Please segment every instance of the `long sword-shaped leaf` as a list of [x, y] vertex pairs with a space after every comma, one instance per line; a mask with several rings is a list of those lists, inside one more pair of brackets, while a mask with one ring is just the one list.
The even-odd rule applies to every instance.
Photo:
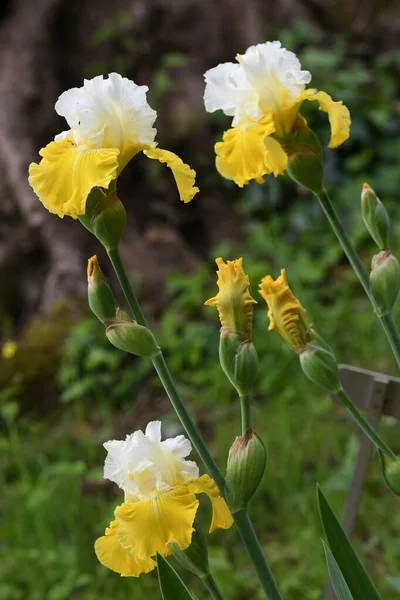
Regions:
[[347, 537], [328, 502], [318, 485], [317, 490], [319, 509], [322, 523], [329, 547], [336, 561], [342, 575], [354, 600], [382, 600], [372, 581], [362, 565], [351, 543]]
[[177, 573], [164, 557], [157, 553], [157, 562], [159, 582], [162, 600], [194, 600], [194, 596], [189, 591]]
[[332, 553], [329, 548], [323, 540], [323, 545], [324, 547], [326, 560], [330, 578], [337, 600], [354, 600], [347, 585], [345, 580], [335, 559]]

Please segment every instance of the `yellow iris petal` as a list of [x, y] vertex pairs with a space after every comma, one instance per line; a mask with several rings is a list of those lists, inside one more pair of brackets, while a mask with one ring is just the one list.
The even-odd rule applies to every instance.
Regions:
[[293, 349], [298, 350], [302, 349], [307, 341], [306, 337], [310, 326], [307, 319], [306, 311], [290, 289], [287, 279], [285, 269], [282, 269], [279, 277], [275, 280], [269, 275], [263, 278], [260, 284], [259, 292], [266, 302], [268, 306], [268, 316], [270, 320], [269, 330], [277, 330], [285, 340]]
[[215, 146], [216, 157], [216, 165], [217, 169], [223, 177], [232, 180], [240, 187], [246, 185], [250, 180], [255, 179], [258, 183], [263, 183], [263, 176], [272, 172], [276, 175], [281, 174], [271, 167], [271, 161], [267, 157], [268, 152], [265, 144], [265, 140], [267, 136], [274, 132], [275, 129], [271, 115], [258, 122], [247, 127], [236, 127], [229, 130], [224, 133], [222, 142], [218, 142]]
[[275, 176], [282, 175], [286, 169], [288, 160], [288, 158], [278, 141], [271, 137], [266, 137], [264, 141], [267, 151], [266, 159], [266, 163], [269, 169], [269, 172], [274, 174]]
[[107, 188], [111, 181], [117, 176], [119, 150], [111, 148], [107, 149], [86, 149], [78, 148], [72, 140], [65, 139], [50, 143], [38, 153], [43, 157], [39, 164], [31, 163], [29, 170], [29, 182], [42, 203], [51, 212], [61, 217], [68, 215], [74, 218], [85, 213], [87, 197], [93, 187]]
[[211, 501], [212, 507], [212, 520], [209, 532], [211, 533], [217, 528], [227, 529], [234, 523], [230, 512], [225, 500], [221, 497], [218, 489], [214, 481], [207, 475], [202, 475], [201, 477], [192, 481], [187, 484], [189, 491], [196, 494], [201, 493], [206, 493]]
[[154, 555], [158, 552], [166, 557], [171, 551], [168, 544], [174, 542], [178, 543], [182, 550], [189, 546], [193, 530], [192, 526], [199, 503], [194, 494], [189, 492], [186, 485], [176, 487], [165, 493], [160, 493], [155, 497], [132, 503], [126, 503], [116, 508], [115, 513], [118, 523], [117, 536], [120, 543], [123, 548], [131, 549], [139, 558], [146, 559]]
[[340, 145], [349, 138], [351, 121], [349, 109], [340, 101], [335, 101], [326, 93], [322, 91], [316, 92], [313, 90], [307, 90], [302, 94], [303, 98], [312, 101], [318, 101], [320, 110], [328, 113], [331, 130], [331, 139], [327, 147], [334, 148]]
[[105, 530], [105, 535], [97, 539], [95, 543], [95, 551], [99, 560], [103, 565], [116, 572], [121, 574], [121, 576], [132, 576], [137, 577], [142, 573], [147, 573], [155, 568], [156, 563], [153, 559], [149, 558], [142, 560], [133, 555], [128, 549], [124, 549], [120, 544], [116, 535], [118, 526], [118, 522], [115, 520], [110, 523], [110, 527]]
[[219, 314], [221, 325], [235, 331], [246, 334], [246, 339], [251, 339], [252, 331], [253, 305], [257, 303], [251, 296], [249, 292], [250, 283], [249, 278], [243, 271], [243, 259], [241, 258], [225, 263], [221, 257], [216, 259], [218, 269], [217, 273], [218, 277], [217, 284], [219, 291], [216, 296], [206, 301], [205, 304], [217, 307]]
[[175, 179], [177, 185], [181, 200], [186, 203], [190, 202], [198, 191], [199, 193], [199, 188], [194, 186], [196, 173], [175, 154], [169, 151], [157, 148], [148, 148], [143, 151], [148, 158], [158, 160], [162, 163], [166, 163], [171, 170]]
[[136, 143], [138, 144], [125, 144], [122, 149], [119, 158], [118, 176], [125, 167], [132, 159], [135, 155], [151, 147], [147, 144], [142, 144]]

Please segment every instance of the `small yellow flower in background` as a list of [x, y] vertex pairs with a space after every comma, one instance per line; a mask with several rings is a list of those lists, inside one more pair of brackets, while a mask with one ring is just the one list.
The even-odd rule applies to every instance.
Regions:
[[258, 303], [251, 296], [249, 292], [249, 277], [243, 272], [243, 257], [226, 263], [221, 257], [216, 259], [216, 263], [218, 267], [217, 275], [218, 275], [217, 285], [219, 289], [218, 294], [204, 303], [207, 305], [217, 307], [221, 324], [223, 327], [233, 331], [245, 334], [245, 339], [251, 340], [252, 334], [253, 305]]
[[269, 329], [278, 331], [288, 344], [297, 352], [302, 352], [309, 340], [310, 325], [307, 319], [306, 311], [290, 289], [287, 279], [285, 269], [282, 269], [279, 277], [275, 281], [269, 274], [261, 280], [259, 292], [266, 302], [268, 306], [268, 316], [270, 320]]
[[17, 347], [16, 343], [10, 340], [3, 344], [1, 351], [1, 354], [4, 359], [10, 359], [14, 357], [16, 353], [17, 349]]
[[350, 121], [350, 113], [341, 101], [335, 103], [326, 92], [304, 88], [311, 80], [311, 73], [301, 70], [301, 65], [295, 54], [281, 47], [279, 40], [251, 46], [243, 55], [237, 55], [237, 63], [223, 63], [205, 73], [206, 84], [204, 98], [206, 110], [210, 113], [220, 109], [228, 116], [233, 117], [232, 128], [224, 133], [223, 141], [216, 144], [215, 149], [217, 155], [216, 164], [218, 171], [225, 177], [232, 180], [241, 187], [254, 178], [259, 184], [264, 182], [263, 176], [268, 174], [281, 175], [286, 170], [293, 134], [306, 121], [298, 114], [304, 100], [317, 101], [321, 110], [328, 113], [331, 129], [331, 138], [328, 146], [333, 148], [343, 143], [349, 137]]
[[192, 450], [190, 442], [182, 435], [161, 442], [161, 422], [155, 421], [148, 424], [145, 433], [139, 430], [128, 436], [125, 441], [112, 440], [104, 444], [108, 454], [105, 461], [104, 477], [118, 484], [125, 494], [124, 503], [115, 509], [115, 518], [105, 532], [105, 536], [99, 538], [95, 544], [96, 555], [103, 565], [125, 576], [136, 576], [151, 571], [156, 565], [154, 558], [157, 552], [165, 556], [171, 555], [170, 542], [178, 543], [182, 551], [190, 545], [193, 529], [193, 523], [199, 504], [195, 494], [206, 493], [211, 501], [213, 513], [210, 532], [217, 528], [229, 528], [233, 521], [230, 513], [213, 480], [207, 475], [200, 476], [196, 462], [185, 460]]
[[110, 73], [107, 80], [100, 76], [84, 81], [83, 87], [70, 89], [60, 96], [55, 106], [56, 113], [65, 118], [70, 129], [61, 133], [38, 153], [43, 157], [39, 164], [31, 163], [29, 170], [29, 182], [42, 203], [51, 212], [61, 217], [68, 215], [74, 218], [85, 213], [87, 196], [94, 187], [107, 189], [133, 157], [142, 150], [148, 158], [165, 162], [172, 171], [182, 201], [189, 202], [199, 190], [194, 186], [195, 172], [172, 152], [156, 148], [154, 122], [157, 114], [146, 101], [147, 86], [140, 86], [116, 73]]

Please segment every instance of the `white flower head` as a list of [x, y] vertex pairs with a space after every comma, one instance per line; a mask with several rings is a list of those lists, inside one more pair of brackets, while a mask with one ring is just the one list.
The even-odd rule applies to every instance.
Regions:
[[118, 148], [121, 153], [128, 147], [138, 144], [155, 145], [154, 140], [157, 131], [152, 127], [156, 118], [157, 114], [149, 105], [146, 98], [148, 86], [138, 86], [132, 81], [116, 73], [110, 73], [106, 80], [101, 75], [89, 80], [84, 80], [84, 85], [79, 88], [73, 88], [61, 94], [55, 105], [56, 112], [61, 116], [65, 117], [70, 129], [56, 136], [56, 141], [65, 138], [71, 139], [79, 146], [84, 146], [91, 149], [108, 148]]
[[197, 478], [199, 474], [199, 469], [194, 461], [185, 460], [192, 450], [190, 442], [182, 435], [161, 442], [161, 421], [153, 421], [147, 425], [145, 433], [139, 430], [127, 436], [125, 441], [112, 440], [103, 444], [108, 453], [104, 467], [104, 477], [114, 482], [124, 490], [127, 502], [131, 502], [157, 496], [161, 492], [165, 492], [175, 487]]
[[311, 81], [311, 73], [301, 70], [301, 65], [295, 54], [281, 47], [279, 40], [251, 46], [243, 55], [237, 55], [238, 64], [230, 63], [221, 64], [205, 73], [206, 88], [204, 97], [206, 110], [210, 112], [221, 109], [227, 116], [233, 116], [233, 127], [246, 119], [258, 121], [268, 112], [279, 113], [283, 106], [294, 104], [296, 100], [305, 89], [305, 85]]

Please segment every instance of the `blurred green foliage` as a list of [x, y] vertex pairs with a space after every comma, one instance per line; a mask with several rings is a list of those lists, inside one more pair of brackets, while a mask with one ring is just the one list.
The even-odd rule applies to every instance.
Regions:
[[[252, 418], [268, 449], [268, 466], [264, 480], [251, 505], [252, 518], [284, 596], [293, 600], [319, 600], [327, 576], [315, 499], [315, 484], [318, 480], [340, 515], [357, 453], [357, 429], [323, 391], [315, 387], [302, 376], [296, 355], [288, 349], [275, 332], [267, 333], [266, 309], [257, 293], [257, 283], [268, 271], [276, 277], [285, 266], [290, 284], [308, 310], [311, 321], [333, 348], [339, 361], [396, 374], [387, 342], [316, 201], [285, 178], [269, 178], [264, 186], [250, 184], [238, 195], [232, 183], [209, 176], [238, 200], [235, 207], [246, 224], [246, 244], [224, 240], [210, 255], [210, 262], [189, 277], [177, 272], [165, 281], [166, 306], [156, 333], [186, 402], [218, 462], [223, 468], [229, 447], [239, 430], [239, 409], [235, 393], [223, 375], [218, 360], [218, 324], [216, 311], [202, 304], [215, 293], [215, 275], [211, 258], [220, 255], [229, 260], [244, 255], [245, 270], [250, 274], [253, 295], [260, 303], [255, 312], [254, 341], [260, 356], [260, 371]], [[1, 527], [0, 600], [85, 600], [159, 597], [155, 573], [136, 579], [122, 579], [97, 563], [92, 545], [111, 520], [114, 507], [123, 500], [118, 489], [102, 480], [103, 442], [116, 436], [116, 428], [129, 434], [134, 428], [128, 418], [132, 406], [136, 417], [160, 418], [156, 400], [162, 393], [147, 361], [127, 357], [109, 345], [96, 318], [87, 317], [72, 327], [61, 349], [58, 333], [43, 355], [37, 345], [24, 357], [20, 342], [15, 358], [1, 363], [6, 385], [1, 393], [0, 472], [2, 486]], [[365, 230], [359, 213], [360, 191], [365, 179], [375, 188], [395, 222], [400, 222], [399, 184], [400, 128], [399, 76], [400, 51], [376, 55], [371, 47], [350, 43], [338, 35], [328, 43], [322, 32], [301, 21], [294, 21], [289, 31], [268, 31], [268, 39], [280, 38], [285, 46], [298, 53], [304, 67], [312, 72], [315, 85], [348, 104], [353, 118], [352, 137], [340, 150], [326, 150], [326, 175], [336, 207], [367, 263], [376, 251]], [[400, 591], [400, 516], [397, 497], [386, 491], [375, 459], [366, 484], [354, 542], [383, 597], [392, 598]], [[215, 533], [209, 538], [211, 567], [228, 600], [261, 599], [253, 570], [234, 529]], [[44, 379], [55, 370], [60, 402], [53, 409], [41, 408], [34, 419], [26, 409], [26, 387], [21, 386], [34, 361], [45, 358]], [[185, 63], [185, 56], [172, 54], [162, 59], [154, 78], [156, 100], [161, 103], [163, 94], [175, 83], [170, 71]], [[312, 103], [305, 110], [309, 121], [326, 143], [329, 136], [327, 118]], [[399, 424], [386, 420], [382, 425], [382, 434], [395, 451], [400, 452]], [[100, 44], [122, 33], [126, 23], [122, 17], [114, 27], [96, 32], [92, 44]], [[180, 430], [172, 410], [162, 417], [167, 432]], [[200, 599], [208, 597], [198, 581], [182, 573]], [[399, 254], [400, 246], [395, 227], [393, 252]], [[39, 345], [44, 333], [39, 330], [36, 336]]]

